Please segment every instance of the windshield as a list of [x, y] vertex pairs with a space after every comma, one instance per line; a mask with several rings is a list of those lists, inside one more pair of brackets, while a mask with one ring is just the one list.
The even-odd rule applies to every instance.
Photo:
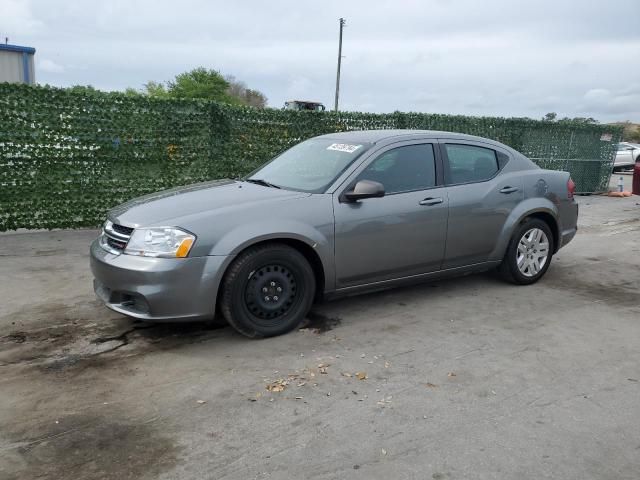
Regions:
[[316, 193], [323, 193], [347, 167], [371, 146], [367, 143], [342, 143], [334, 139], [316, 139], [305, 141], [296, 145], [283, 153], [267, 164], [250, 175], [247, 179], [268, 186], [274, 186], [285, 189]]

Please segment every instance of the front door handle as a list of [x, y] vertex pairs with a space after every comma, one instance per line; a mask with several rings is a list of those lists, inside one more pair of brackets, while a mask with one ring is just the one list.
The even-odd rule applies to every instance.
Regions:
[[430, 206], [443, 203], [443, 198], [441, 197], [435, 197], [437, 198], [432, 197], [428, 197], [419, 202], [419, 205], [426, 206]]
[[507, 194], [513, 193], [518, 191], [518, 189], [517, 187], [505, 186], [500, 191], [500, 193]]

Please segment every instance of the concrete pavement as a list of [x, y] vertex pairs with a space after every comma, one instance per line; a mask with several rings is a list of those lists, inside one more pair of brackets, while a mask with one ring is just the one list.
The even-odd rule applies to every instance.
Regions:
[[0, 247], [0, 479], [263, 479], [464, 479], [638, 479], [640, 465], [640, 197], [623, 198], [580, 197], [580, 230], [575, 240], [555, 257], [544, 280], [530, 287], [509, 286], [488, 273], [341, 300], [314, 307], [309, 327], [278, 338], [250, 341], [230, 329], [198, 324], [151, 325], [134, 322], [104, 308], [94, 299], [86, 250], [96, 231], [72, 231], [2, 234]]

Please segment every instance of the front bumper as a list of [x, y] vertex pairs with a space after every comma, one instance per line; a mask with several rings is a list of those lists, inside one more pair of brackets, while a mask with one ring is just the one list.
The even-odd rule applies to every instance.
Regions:
[[217, 292], [222, 276], [230, 257], [222, 256], [187, 257], [182, 259], [145, 257], [110, 253], [101, 248], [97, 240], [90, 246], [90, 264], [94, 279], [94, 289], [97, 295], [110, 309], [135, 318], [156, 321], [210, 319], [214, 317]]

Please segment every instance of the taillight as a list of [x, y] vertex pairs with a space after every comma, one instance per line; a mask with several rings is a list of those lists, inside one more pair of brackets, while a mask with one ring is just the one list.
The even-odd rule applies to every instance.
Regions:
[[567, 195], [569, 199], [573, 199], [575, 191], [576, 186], [574, 181], [570, 177], [567, 182], [567, 188], [568, 192]]

